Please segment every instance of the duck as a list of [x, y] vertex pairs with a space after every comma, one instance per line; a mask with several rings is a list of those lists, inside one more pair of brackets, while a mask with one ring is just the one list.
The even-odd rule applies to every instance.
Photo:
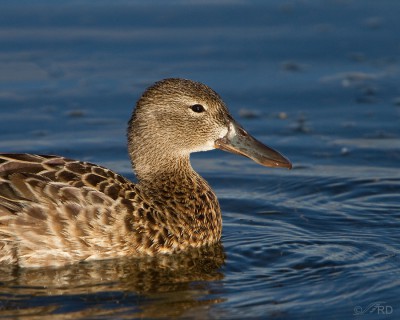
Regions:
[[137, 102], [128, 124], [127, 145], [132, 167], [137, 179], [135, 183], [109, 169], [92, 163], [70, 159], [61, 156], [18, 153], [0, 153], [0, 264], [11, 264], [21, 267], [55, 267], [87, 261], [131, 257], [156, 256], [166, 254], [178, 254], [193, 248], [212, 246], [220, 241], [222, 230], [221, 210], [216, 196], [209, 184], [191, 167], [190, 153], [219, 149], [247, 157], [261, 165], [271, 167], [292, 168], [291, 162], [280, 153], [255, 139], [235, 121], [221, 97], [207, 85], [195, 81], [178, 78], [169, 78], [156, 82], [147, 88]]

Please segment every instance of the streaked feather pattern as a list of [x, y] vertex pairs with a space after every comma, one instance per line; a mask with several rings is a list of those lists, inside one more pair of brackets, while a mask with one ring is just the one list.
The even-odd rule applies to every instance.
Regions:
[[[208, 237], [196, 236], [206, 226], [188, 226], [196, 219], [190, 215], [178, 216], [181, 205], [178, 199], [173, 199], [173, 189], [167, 188], [169, 201], [163, 201], [162, 196], [152, 205], [143, 191], [125, 178], [107, 169], [90, 163], [76, 161], [60, 157], [23, 154], [0, 154], [0, 262], [16, 263], [22, 266], [32, 266], [61, 265], [85, 260], [114, 258], [120, 256], [137, 256], [178, 251], [188, 246], [198, 246], [217, 241], [218, 235], [218, 227], [212, 241]], [[207, 190], [205, 197], [217, 201], [211, 190]], [[193, 212], [196, 212], [196, 201], [193, 201]], [[214, 209], [219, 210], [218, 205], [214, 203]], [[200, 181], [201, 188], [206, 186]], [[192, 235], [188, 230], [194, 230]]]

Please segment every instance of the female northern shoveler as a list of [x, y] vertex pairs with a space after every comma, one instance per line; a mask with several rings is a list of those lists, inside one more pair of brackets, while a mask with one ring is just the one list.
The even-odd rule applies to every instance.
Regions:
[[104, 259], [125, 256], [138, 256], [177, 252], [193, 247], [200, 247], [220, 241], [222, 224], [220, 208], [216, 197], [209, 185], [191, 167], [189, 157], [192, 152], [205, 151], [217, 148], [246, 156], [263, 165], [267, 166], [291, 168], [290, 162], [279, 153], [257, 141], [236, 123], [218, 94], [204, 84], [182, 79], [167, 79], [156, 83], [146, 90], [138, 102], [129, 123], [128, 132], [128, 147], [132, 165], [138, 179], [137, 184], [101, 166], [54, 156], [23, 154], [0, 154], [0, 262], [17, 264], [24, 267], [41, 266], [54, 266], [94, 259]]

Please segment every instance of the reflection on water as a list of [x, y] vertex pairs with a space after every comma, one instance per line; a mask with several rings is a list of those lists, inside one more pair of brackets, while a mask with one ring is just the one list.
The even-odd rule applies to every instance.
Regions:
[[[181, 316], [188, 312], [200, 311], [208, 306], [222, 302], [222, 298], [206, 298], [224, 277], [219, 270], [224, 263], [225, 256], [222, 245], [218, 244], [212, 247], [195, 250], [183, 254], [141, 259], [119, 259], [89, 262], [57, 268], [42, 268], [34, 269], [14, 268], [10, 266], [1, 266], [0, 271], [0, 317], [9, 317], [18, 315], [33, 316], [45, 313], [51, 315], [59, 315], [69, 310], [67, 316], [71, 318], [86, 316], [96, 317], [119, 313], [133, 313], [138, 317], [156, 317]], [[47, 307], [43, 307], [43, 301], [47, 301]]]

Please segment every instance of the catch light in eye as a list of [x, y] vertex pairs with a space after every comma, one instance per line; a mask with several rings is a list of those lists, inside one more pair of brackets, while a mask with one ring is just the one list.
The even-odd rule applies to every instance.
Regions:
[[204, 112], [205, 110], [205, 108], [200, 104], [195, 104], [191, 106], [191, 108], [194, 112], [199, 113]]

